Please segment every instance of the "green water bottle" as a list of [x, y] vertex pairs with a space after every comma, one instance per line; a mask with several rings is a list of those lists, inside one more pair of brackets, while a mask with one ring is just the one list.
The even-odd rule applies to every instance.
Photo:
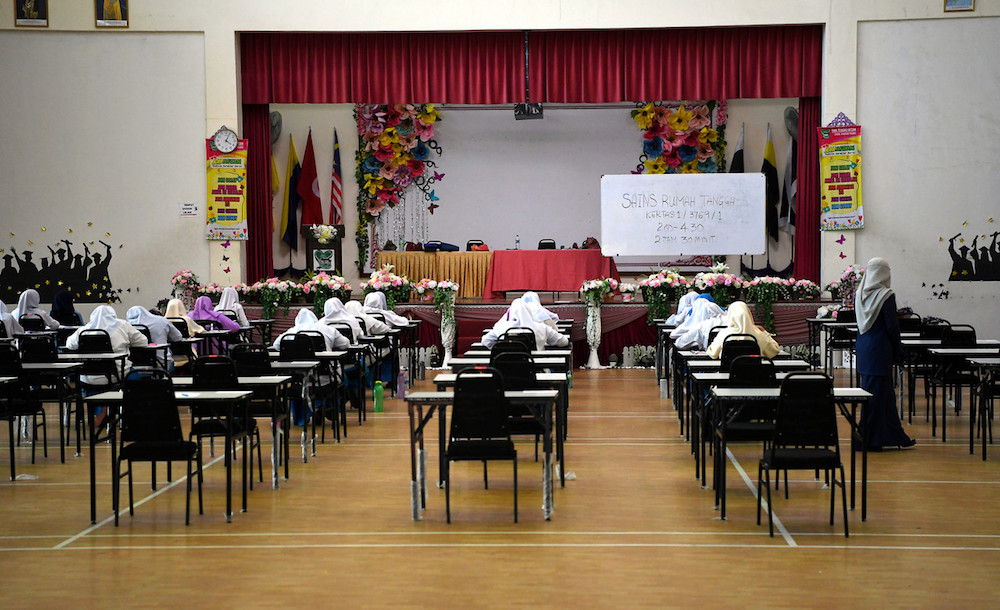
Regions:
[[384, 412], [384, 388], [381, 380], [376, 380], [373, 391], [374, 401], [374, 412], [379, 413]]
[[573, 380], [572, 371], [568, 372], [567, 377], [568, 387], [571, 388], [573, 387]]

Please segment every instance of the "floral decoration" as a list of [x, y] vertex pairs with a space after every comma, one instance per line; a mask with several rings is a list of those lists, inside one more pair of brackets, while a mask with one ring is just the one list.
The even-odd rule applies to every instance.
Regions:
[[709, 293], [720, 307], [725, 308], [739, 298], [744, 286], [743, 280], [738, 276], [724, 272], [728, 268], [723, 264], [717, 264], [712, 267], [710, 272], [697, 273], [691, 285], [698, 291], [704, 293]]
[[172, 290], [172, 295], [177, 298], [181, 299], [187, 309], [193, 308], [196, 295], [200, 286], [197, 276], [189, 269], [182, 269], [175, 273], [171, 278]]
[[437, 166], [430, 158], [432, 153], [440, 155], [443, 151], [434, 138], [435, 125], [442, 117], [433, 104], [398, 104], [392, 105], [356, 104], [355, 111], [359, 140], [357, 156], [356, 178], [359, 186], [358, 208], [359, 220], [356, 235], [359, 251], [359, 269], [363, 269], [367, 261], [368, 245], [368, 227], [386, 207], [396, 207], [404, 191], [415, 188], [422, 192], [424, 200], [432, 201], [432, 186], [443, 175], [426, 171]]
[[622, 282], [618, 284], [618, 289], [622, 296], [622, 300], [625, 302], [631, 302], [638, 287], [636, 284]]
[[725, 171], [725, 127], [727, 120], [726, 101], [713, 101], [676, 103], [664, 102], [640, 102], [630, 115], [643, 132], [644, 143], [640, 161], [633, 173], [663, 174], [684, 173], [713, 173]]
[[325, 302], [330, 298], [336, 297], [344, 301], [350, 300], [351, 287], [344, 277], [320, 272], [310, 277], [307, 282], [301, 285], [301, 290], [304, 296], [308, 297], [312, 295], [314, 311], [318, 317], [322, 317], [324, 313]]
[[434, 302], [437, 313], [440, 313], [443, 319], [447, 317], [453, 319], [454, 315], [455, 300], [460, 286], [460, 284], [450, 280], [438, 281], [433, 289]]
[[411, 284], [412, 290], [424, 300], [432, 300], [434, 297], [434, 290], [437, 286], [437, 281], [430, 278], [422, 278], [419, 282]]
[[638, 285], [648, 306], [649, 316], [649, 321], [665, 318], [670, 315], [673, 303], [677, 301], [681, 293], [689, 290], [689, 281], [682, 276], [676, 268], [666, 268], [638, 281]]
[[289, 280], [280, 280], [275, 276], [255, 283], [252, 287], [259, 296], [262, 307], [262, 314], [265, 319], [273, 318], [279, 304], [283, 306], [283, 312], [287, 315], [290, 301], [302, 291], [299, 285]]
[[774, 325], [775, 321], [772, 306], [775, 301], [791, 299], [792, 293], [793, 280], [779, 277], [763, 276], [744, 281], [746, 292], [746, 300], [756, 305], [758, 320], [769, 332], [774, 332]]
[[328, 244], [336, 239], [338, 235], [336, 227], [332, 225], [320, 225], [312, 225], [312, 234], [319, 244], [325, 245]]
[[393, 273], [394, 265], [386, 264], [381, 268], [371, 273], [368, 282], [362, 282], [361, 287], [364, 294], [375, 291], [380, 291], [385, 294], [388, 308], [393, 311], [397, 302], [407, 301], [411, 289], [409, 280], [404, 276], [399, 276]]
[[579, 291], [585, 302], [589, 305], [599, 305], [603, 300], [605, 296], [615, 291], [619, 285], [618, 281], [612, 278], [600, 278], [602, 279], [588, 280], [583, 283]]
[[861, 266], [852, 265], [847, 267], [838, 280], [830, 283], [826, 285], [825, 290], [829, 291], [835, 300], [840, 300], [845, 308], [853, 309], [855, 297], [855, 293], [864, 276], [865, 268]]

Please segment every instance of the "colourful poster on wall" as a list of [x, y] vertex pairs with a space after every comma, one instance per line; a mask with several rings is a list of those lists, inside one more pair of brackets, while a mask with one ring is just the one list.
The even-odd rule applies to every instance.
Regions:
[[248, 240], [246, 208], [247, 140], [239, 140], [236, 149], [229, 153], [223, 153], [216, 148], [213, 139], [206, 139], [208, 197], [206, 227], [206, 238], [210, 240]]
[[821, 230], [849, 230], [863, 228], [863, 213], [861, 189], [861, 127], [854, 125], [849, 126], [831, 126], [818, 128], [819, 142], [821, 189]]

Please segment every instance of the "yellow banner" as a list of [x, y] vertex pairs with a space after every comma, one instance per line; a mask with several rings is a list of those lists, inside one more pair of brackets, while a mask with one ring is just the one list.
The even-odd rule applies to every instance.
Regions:
[[224, 154], [215, 149], [213, 139], [206, 139], [208, 200], [206, 226], [206, 238], [210, 240], [248, 240], [246, 208], [247, 140], [239, 140], [237, 148], [233, 152]]
[[847, 230], [864, 228], [861, 189], [861, 157], [860, 148], [861, 126], [856, 126], [818, 127], [821, 183], [821, 230]]

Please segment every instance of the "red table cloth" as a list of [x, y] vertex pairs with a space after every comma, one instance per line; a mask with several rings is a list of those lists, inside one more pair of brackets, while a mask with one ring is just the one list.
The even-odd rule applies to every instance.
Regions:
[[505, 292], [529, 290], [551, 292], [577, 292], [584, 281], [608, 277], [621, 280], [612, 257], [604, 257], [599, 249], [568, 249], [564, 250], [494, 250], [483, 293], [483, 298], [503, 298]]

